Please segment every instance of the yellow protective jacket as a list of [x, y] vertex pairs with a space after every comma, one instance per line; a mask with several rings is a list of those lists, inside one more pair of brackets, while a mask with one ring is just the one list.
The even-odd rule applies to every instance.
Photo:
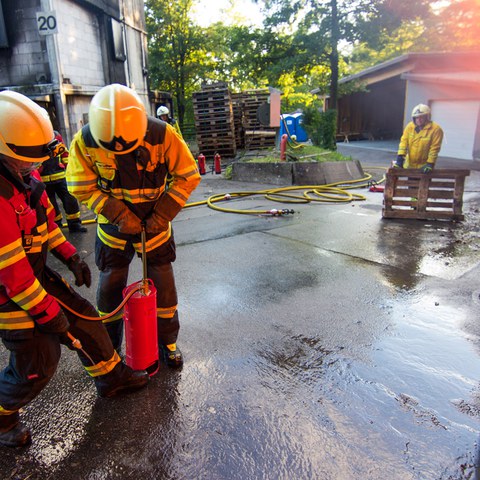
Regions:
[[[188, 147], [171, 126], [160, 120], [153, 117], [148, 117], [147, 131], [142, 144], [130, 153], [119, 155], [106, 151], [98, 146], [92, 136], [88, 124], [81, 129], [75, 136], [70, 147], [70, 153], [66, 173], [68, 188], [72, 195], [98, 215], [98, 224], [110, 223], [100, 214], [109, 195], [121, 200], [142, 220], [150, 215], [157, 202], [171, 222], [187, 201], [191, 193], [201, 180], [195, 161]], [[171, 235], [170, 224], [167, 230], [148, 240], [147, 252], [167, 241]], [[167, 174], [173, 178], [166, 190]], [[115, 240], [104, 238], [104, 243], [110, 244]]]
[[406, 156], [406, 160], [404, 168], [420, 168], [426, 163], [435, 164], [440, 150], [443, 138], [443, 131], [439, 125], [434, 122], [430, 121], [417, 133], [415, 124], [411, 121], [406, 127], [401, 138], [398, 150], [398, 155], [402, 155]]

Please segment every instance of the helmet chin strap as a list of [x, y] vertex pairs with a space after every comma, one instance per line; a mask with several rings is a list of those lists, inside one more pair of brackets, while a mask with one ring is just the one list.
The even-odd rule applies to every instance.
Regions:
[[11, 157], [4, 156], [0, 159], [10, 171], [19, 175], [22, 177], [29, 174], [40, 166], [42, 162], [27, 162], [11, 158]]

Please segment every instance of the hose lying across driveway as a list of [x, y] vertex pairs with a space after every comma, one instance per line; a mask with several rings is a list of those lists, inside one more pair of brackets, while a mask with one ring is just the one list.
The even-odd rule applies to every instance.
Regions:
[[[227, 201], [237, 198], [241, 198], [262, 195], [266, 199], [277, 202], [295, 204], [300, 204], [314, 202], [322, 202], [335, 203], [367, 200], [365, 196], [357, 193], [351, 193], [347, 190], [358, 188], [367, 188], [374, 184], [382, 183], [385, 179], [384, 175], [380, 181], [372, 181], [373, 176], [367, 172], [366, 177], [356, 180], [342, 181], [324, 185], [310, 185], [281, 187], [277, 188], [254, 191], [245, 191], [216, 194], [212, 195], [205, 200], [186, 204], [184, 208], [205, 205], [215, 210], [228, 213], [246, 214], [268, 216], [279, 216], [289, 214], [293, 214], [294, 210], [282, 209], [260, 210], [250, 209], [238, 209], [223, 207], [215, 204], [219, 202]], [[369, 167], [373, 169], [376, 168], [386, 169], [382, 167]], [[297, 193], [286, 193], [288, 192], [299, 192]]]

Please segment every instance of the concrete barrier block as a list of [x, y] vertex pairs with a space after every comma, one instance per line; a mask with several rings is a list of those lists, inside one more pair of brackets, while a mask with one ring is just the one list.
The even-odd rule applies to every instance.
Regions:
[[283, 163], [249, 163], [237, 162], [232, 165], [232, 179], [236, 181], [242, 181], [269, 184], [281, 186], [286, 185], [292, 185], [292, 164], [287, 162]]

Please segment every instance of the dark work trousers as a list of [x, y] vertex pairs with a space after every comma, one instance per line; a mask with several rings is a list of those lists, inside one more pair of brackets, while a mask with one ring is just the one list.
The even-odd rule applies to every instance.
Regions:
[[55, 210], [55, 219], [58, 224], [61, 220], [62, 216], [57, 200], [57, 196], [61, 200], [66, 216], [67, 224], [78, 223], [80, 222], [80, 211], [78, 201], [69, 192], [67, 186], [66, 179], [64, 178], [57, 181], [45, 183], [47, 194]]
[[[36, 328], [28, 331], [27, 338], [15, 339], [14, 335], [3, 334], [2, 341], [10, 353], [9, 365], [0, 373], [0, 405], [5, 409], [14, 411], [20, 409], [36, 397], [48, 383], [55, 373], [61, 354], [61, 341], [59, 335], [42, 333]], [[115, 381], [125, 367], [115, 353], [109, 337], [101, 321], [84, 320], [65, 309], [64, 310], [70, 324], [69, 332], [81, 341], [82, 346], [88, 357], [80, 351], [76, 350], [83, 365], [95, 374], [94, 379], [97, 386], [108, 385]], [[38, 278], [46, 291], [82, 315], [93, 317], [98, 316], [94, 307], [85, 299], [78, 294], [64, 281], [60, 275], [46, 267], [42, 278]], [[68, 343], [63, 338], [62, 342]]]
[[[139, 235], [128, 235], [119, 233], [117, 227], [108, 224], [97, 226], [107, 234], [125, 241], [124, 249], [112, 248], [101, 241], [97, 233], [95, 252], [96, 256], [96, 264], [100, 271], [100, 275], [97, 293], [97, 308], [101, 314], [109, 313], [116, 309], [123, 299], [123, 290], [127, 286], [129, 266], [135, 254], [133, 243], [139, 244], [141, 240]], [[176, 257], [173, 231], [171, 238], [165, 243], [151, 251], [147, 252], [147, 275], [152, 281], [157, 291], [157, 324], [159, 345], [168, 345], [176, 342], [180, 326], [177, 309], [178, 300], [172, 263]], [[115, 348], [119, 352], [122, 344], [123, 336], [123, 318], [119, 315], [113, 317], [114, 321], [106, 321], [105, 325]]]

